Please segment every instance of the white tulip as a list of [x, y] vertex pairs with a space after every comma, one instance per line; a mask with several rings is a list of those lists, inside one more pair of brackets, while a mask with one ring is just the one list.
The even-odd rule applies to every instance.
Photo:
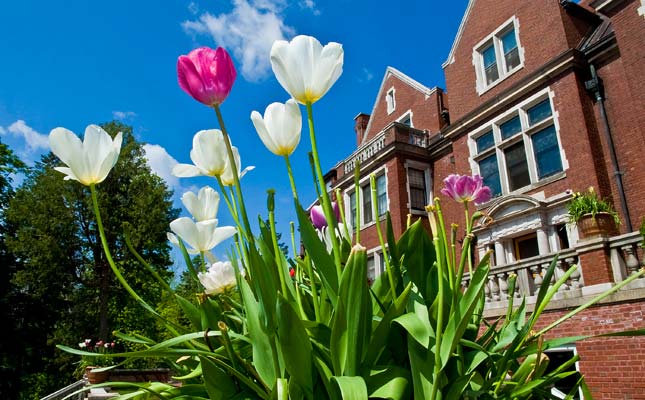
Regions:
[[285, 41], [275, 41], [271, 49], [270, 56], [273, 71], [278, 81], [287, 92], [301, 104], [312, 104], [324, 96], [342, 73], [343, 59], [343, 50], [341, 44], [332, 42], [324, 46], [314, 37], [298, 35], [289, 42]]
[[287, 156], [292, 154], [299, 143], [301, 135], [302, 123], [301, 113], [298, 105], [292, 98], [284, 104], [276, 102], [269, 105], [266, 109], [263, 118], [259, 112], [255, 111], [251, 112], [251, 119], [260, 138], [266, 147], [273, 153], [279, 156]]
[[49, 142], [52, 152], [68, 167], [55, 167], [56, 170], [65, 174], [65, 180], [73, 179], [87, 186], [102, 182], [117, 162], [122, 142], [122, 132], [118, 133], [113, 140], [107, 132], [97, 125], [90, 125], [86, 128], [83, 142], [70, 130], [63, 128], [56, 128], [51, 131], [49, 137]]
[[236, 233], [236, 228], [230, 226], [218, 227], [218, 220], [214, 219], [196, 222], [187, 217], [181, 217], [171, 222], [170, 227], [172, 231], [193, 249], [202, 252], [208, 251], [224, 240], [228, 239]]
[[[226, 162], [226, 167], [222, 175], [221, 174], [221, 179], [222, 183], [226, 186], [230, 186], [234, 184], [234, 180], [232, 167], [230, 162]], [[239, 176], [239, 180], [248, 172], [254, 169], [254, 166], [249, 166], [240, 172], [241, 161], [238, 149], [234, 146], [232, 146], [232, 151], [234, 156], [235, 162]]]
[[201, 272], [198, 273], [198, 277], [201, 283], [204, 287], [207, 294], [213, 295], [221, 293], [232, 287], [236, 286], [237, 283], [234, 268], [229, 260], [224, 262], [219, 262], [213, 263], [205, 273]]
[[215, 219], [217, 215], [220, 199], [219, 194], [215, 190], [208, 186], [205, 186], [200, 189], [197, 195], [190, 191], [184, 193], [181, 199], [184, 205], [196, 221], [201, 221]]
[[224, 172], [228, 160], [225, 141], [222, 132], [216, 129], [204, 130], [197, 132], [193, 138], [193, 147], [190, 152], [190, 157], [194, 164], [179, 164], [174, 167], [172, 173], [178, 177], [211, 176], [221, 176]]
[[[179, 247], [179, 240], [176, 235], [170, 232], [167, 232], [167, 239], [175, 246]], [[214, 263], [218, 261], [217, 257], [210, 251], [205, 251], [204, 254], [205, 257], [209, 263]], [[191, 255], [198, 255], [202, 253], [197, 250], [190, 248], [186, 248], [187, 253]]]

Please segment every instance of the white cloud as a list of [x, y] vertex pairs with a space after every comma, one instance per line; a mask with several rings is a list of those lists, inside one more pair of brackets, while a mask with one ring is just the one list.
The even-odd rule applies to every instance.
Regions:
[[196, 2], [192, 1], [191, 1], [188, 6], [188, 9], [191, 14], [196, 15], [199, 11], [199, 6]]
[[33, 153], [40, 152], [49, 148], [48, 136], [38, 132], [26, 124], [24, 120], [17, 120], [5, 129], [5, 128], [0, 127], [0, 134], [5, 135], [11, 135], [24, 141], [26, 149], [25, 148], [26, 153]]
[[112, 111], [113, 119], [123, 121], [136, 117], [137, 115], [135, 112], [131, 111]]
[[178, 178], [171, 174], [174, 166], [178, 164], [177, 160], [172, 157], [166, 150], [165, 148], [159, 145], [151, 144], [144, 144], [143, 148], [147, 162], [152, 172], [164, 179], [168, 186], [173, 189], [176, 193], [181, 191], [181, 186]]
[[309, 9], [315, 15], [320, 15], [321, 13], [319, 9], [317, 9], [315, 2], [312, 0], [303, 0], [299, 2], [300, 7], [304, 9]]
[[282, 12], [286, 4], [284, 1], [268, 0], [256, 0], [250, 3], [246, 0], [234, 0], [232, 10], [228, 13], [213, 15], [207, 12], [200, 15], [197, 21], [183, 21], [182, 26], [188, 34], [203, 34], [210, 35], [217, 45], [230, 50], [241, 65], [241, 74], [247, 81], [257, 81], [266, 77], [270, 69], [269, 52], [274, 41], [295, 35], [295, 29], [285, 24]]
[[362, 74], [358, 78], [359, 83], [364, 83], [368, 82], [372, 80], [374, 76], [372, 72], [365, 67], [363, 67], [362, 70]]

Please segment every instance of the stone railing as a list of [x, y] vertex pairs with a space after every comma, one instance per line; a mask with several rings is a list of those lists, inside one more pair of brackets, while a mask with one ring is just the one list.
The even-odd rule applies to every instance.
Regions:
[[[551, 282], [544, 282], [543, 277], [556, 254], [543, 255], [500, 266], [496, 266], [491, 269], [485, 289], [487, 308], [503, 307], [505, 302], [512, 296], [517, 299], [525, 297], [529, 303], [535, 300], [530, 298], [537, 294], [541, 286], [545, 284], [549, 285], [555, 283], [572, 266], [578, 263], [578, 255], [574, 249], [566, 249], [559, 254], [554, 275]], [[560, 288], [556, 297], [578, 297], [582, 295], [581, 290], [583, 283], [580, 266], [578, 267]], [[518, 275], [514, 291], [509, 294], [509, 278], [513, 274]], [[466, 288], [469, 283], [470, 277], [466, 275], [462, 283], [462, 287]]]
[[615, 282], [620, 282], [638, 271], [642, 264], [645, 264], [645, 254], [643, 261], [639, 261], [638, 250], [643, 239], [639, 232], [633, 232], [624, 235], [616, 236], [609, 238], [610, 258]]
[[385, 146], [385, 133], [387, 132], [382, 132], [376, 137], [371, 141], [365, 145], [359, 148], [347, 158], [344, 162], [344, 173], [347, 174], [355, 169], [357, 159], [362, 164], [382, 150]]

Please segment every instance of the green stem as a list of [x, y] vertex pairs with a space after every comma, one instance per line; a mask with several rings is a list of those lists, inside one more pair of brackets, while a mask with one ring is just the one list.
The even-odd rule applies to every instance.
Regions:
[[449, 246], [446, 233], [445, 225], [440, 202], [436, 198], [435, 205], [437, 213], [438, 226], [443, 244], [443, 254], [447, 268], [448, 279], [451, 291], [454, 292], [453, 282], [454, 278], [455, 270], [455, 266], [452, 262], [450, 254]]
[[436, 400], [439, 383], [439, 376], [441, 372], [441, 347], [443, 331], [444, 309], [444, 285], [443, 270], [446, 266], [440, 264], [444, 263], [445, 257], [443, 253], [444, 249], [444, 245], [440, 241], [440, 234], [441, 228], [438, 228], [436, 223], [430, 224], [437, 228], [437, 233], [433, 228], [433, 242], [437, 256], [438, 294], [438, 312], [436, 332], [436, 338], [434, 360], [433, 384], [430, 400]]
[[124, 233], [124, 236], [126, 245], [130, 251], [135, 257], [153, 276], [164, 288], [167, 291], [171, 294], [174, 294], [174, 290], [170, 286], [158, 273], [150, 264], [146, 262], [143, 258], [134, 248], [132, 244], [128, 233]]
[[348, 230], [345, 212], [345, 207], [341, 191], [338, 187], [336, 190], [335, 188], [336, 200], [338, 205], [342, 223], [345, 236], [350, 243], [351, 245], [351, 237]]
[[321, 168], [315, 135], [313, 115], [312, 105], [308, 102], [306, 105], [312, 150], [314, 161], [315, 170], [320, 188], [321, 198], [324, 213], [328, 223], [328, 228], [331, 229], [330, 235], [333, 249], [333, 253], [339, 281], [342, 273], [341, 264], [340, 248], [335, 231], [337, 223], [333, 211], [329, 195], [325, 189], [325, 184]]
[[298, 197], [294, 179], [292, 170], [290, 162], [288, 155], [285, 155], [284, 157], [286, 165], [292, 191], [293, 197], [296, 201], [298, 201]]
[[318, 294], [317, 287], [315, 280], [315, 276], [313, 270], [311, 258], [303, 260], [307, 268], [307, 274], [309, 275], [310, 283], [312, 294], [312, 301], [314, 306], [314, 310], [315, 318], [317, 322], [321, 322], [320, 310]]
[[170, 331], [178, 337], [179, 333], [169, 325], [167, 321], [160, 315], [142, 298], [134, 291], [124, 278], [113, 260], [109, 247], [105, 233], [99, 208], [97, 193], [95, 188], [95, 184], [90, 184], [90, 188], [93, 206], [101, 241], [106, 258], [111, 268], [117, 279], [130, 295], [134, 299], [145, 309], [165, 323]]
[[[472, 231], [472, 225], [473, 227], [472, 221], [469, 215], [468, 207], [468, 203], [464, 201], [465, 213], [465, 217], [467, 226], [466, 229], [467, 235], [470, 235]], [[471, 276], [472, 276], [472, 261], [470, 255], [470, 253], [467, 253], [468, 271]], [[460, 284], [460, 282], [457, 283]]]
[[380, 211], [378, 205], [377, 199], [377, 195], [376, 180], [374, 174], [370, 175], [371, 198], [372, 206], [375, 217], [375, 223], [377, 234], [382, 251], [383, 256], [385, 259], [385, 263], [386, 267], [391, 291], [392, 301], [394, 303], [397, 297], [396, 288], [394, 281], [393, 273], [385, 244], [382, 233], [380, 225]]
[[[288, 298], [288, 295], [286, 282], [286, 278], [284, 275], [284, 269], [282, 263], [281, 255], [281, 251], [278, 244], [276, 234], [277, 236], [275, 225], [275, 213], [273, 209], [269, 209], [269, 226], [271, 233], [273, 248], [275, 256], [275, 260], [278, 271], [282, 293], [285, 298]], [[271, 192], [268, 196], [272, 196]]]
[[243, 222], [246, 229], [246, 238], [249, 243], [254, 243], [254, 239], [252, 233], [245, 206], [239, 176], [239, 172], [235, 160], [229, 135], [228, 135], [220, 109], [218, 103], [213, 106], [216, 113], [219, 124], [224, 137], [228, 156], [231, 167], [235, 188]]

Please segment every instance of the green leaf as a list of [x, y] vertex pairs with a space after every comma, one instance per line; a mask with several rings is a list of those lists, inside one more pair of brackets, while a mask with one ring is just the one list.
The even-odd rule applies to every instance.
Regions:
[[332, 304], [336, 304], [336, 300], [338, 295], [339, 284], [335, 264], [333, 259], [327, 251], [325, 246], [321, 241], [316, 232], [307, 214], [301, 206], [297, 204], [297, 211], [301, 238], [304, 247], [311, 257], [311, 261], [315, 261], [315, 267], [319, 273], [324, 286], [328, 291]]
[[312, 352], [312, 348], [310, 340], [306, 330], [302, 322], [291, 305], [280, 294], [277, 301], [276, 312], [278, 323], [277, 337], [285, 367], [291, 378], [303, 388], [308, 398], [313, 397]]
[[450, 316], [450, 320], [446, 328], [441, 345], [441, 360], [442, 368], [447, 364], [452, 352], [456, 347], [463, 335], [479, 302], [484, 294], [484, 289], [487, 282], [489, 270], [489, 265], [487, 261], [488, 255], [486, 255], [479, 264], [474, 273], [469, 286], [459, 302], [457, 311]]
[[177, 294], [175, 294], [176, 299], [178, 303], [186, 315], [191, 324], [194, 329], [201, 329], [201, 317], [199, 308], [194, 304], [181, 296]]
[[365, 248], [357, 244], [353, 249], [341, 277], [337, 306], [332, 321], [332, 331], [330, 347], [334, 368], [336, 375], [359, 375], [359, 368], [367, 350], [371, 331], [371, 301], [367, 283], [367, 261]]
[[429, 323], [427, 319], [424, 322], [415, 312], [410, 312], [394, 319], [393, 322], [395, 322], [402, 326], [414, 340], [426, 349], [428, 349], [430, 338], [432, 334], [429, 328]]
[[403, 256], [401, 263], [406, 269], [407, 275], [414, 283], [419, 288], [419, 292], [423, 294], [426, 293], [426, 287], [429, 273], [436, 259], [435, 250], [426, 230], [421, 222], [417, 221], [403, 234], [397, 245], [400, 252]]
[[235, 384], [226, 373], [206, 357], [200, 357], [201, 365], [203, 370], [204, 382], [206, 389], [211, 400], [222, 400], [231, 398], [237, 391]]
[[253, 348], [253, 363], [260, 377], [267, 386], [271, 387], [276, 381], [278, 374], [274, 366], [272, 349], [270, 339], [264, 332], [260, 319], [260, 315], [259, 304], [254, 297], [252, 292], [246, 280], [241, 279], [240, 291], [243, 299], [246, 316], [247, 327]]
[[340, 391], [340, 395], [342, 399], [352, 400], [363, 399], [367, 399], [368, 397], [367, 387], [363, 378], [359, 376], [335, 376], [331, 379], [336, 382], [337, 386]]
[[251, 280], [257, 300], [260, 304], [258, 311], [262, 327], [266, 334], [272, 336], [276, 329], [275, 314], [275, 307], [279, 285], [276, 278], [275, 273], [271, 271], [271, 264], [267, 266], [256, 248], [252, 246], [247, 248], [250, 260], [248, 267], [250, 271]]
[[366, 379], [366, 383], [369, 393], [369, 398], [377, 398], [399, 400], [410, 398], [411, 385], [410, 384], [411, 379], [409, 370], [404, 368], [388, 365], [381, 368], [372, 370]]
[[401, 313], [405, 310], [412, 287], [412, 283], [410, 282], [401, 294], [387, 311], [373, 332], [367, 355], [364, 363], [367, 368], [372, 368], [374, 364], [383, 351], [387, 343], [386, 342], [390, 334], [391, 328], [391, 324], [393, 320], [401, 316]]

